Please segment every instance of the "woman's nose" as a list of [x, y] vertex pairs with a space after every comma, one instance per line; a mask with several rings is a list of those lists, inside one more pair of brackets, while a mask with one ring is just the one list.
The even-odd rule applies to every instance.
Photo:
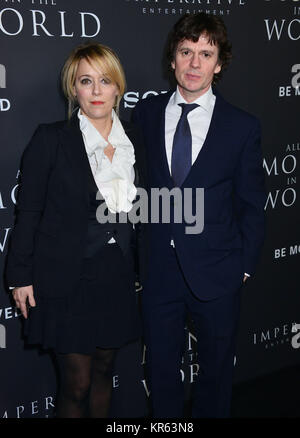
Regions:
[[97, 82], [95, 82], [93, 86], [93, 94], [95, 95], [99, 95], [101, 92], [101, 85]]

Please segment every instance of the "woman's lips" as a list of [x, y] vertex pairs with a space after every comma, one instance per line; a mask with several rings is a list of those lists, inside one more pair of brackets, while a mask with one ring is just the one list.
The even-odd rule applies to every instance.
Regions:
[[105, 103], [101, 101], [92, 101], [92, 103], [91, 101], [92, 105], [101, 105]]

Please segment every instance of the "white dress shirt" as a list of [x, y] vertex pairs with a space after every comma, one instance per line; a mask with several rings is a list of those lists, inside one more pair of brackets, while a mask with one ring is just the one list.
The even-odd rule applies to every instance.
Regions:
[[[115, 213], [119, 213], [123, 211], [127, 213], [132, 209], [132, 203], [136, 196], [137, 190], [133, 183], [135, 175], [134, 169], [135, 157], [133, 145], [127, 136], [121, 123], [116, 113], [112, 109], [112, 126], [107, 142], [90, 121], [83, 115], [79, 108], [78, 117], [80, 121], [80, 127], [92, 172], [97, 186], [107, 205], [110, 212]], [[110, 161], [103, 151], [110, 143], [115, 149], [112, 161]]]
[[[193, 102], [200, 106], [192, 111], [187, 115], [191, 131], [192, 141], [192, 164], [194, 163], [203, 145], [209, 129], [215, 104], [216, 98], [212, 91], [211, 86], [208, 91]], [[171, 175], [171, 161], [173, 144], [173, 140], [177, 125], [181, 115], [182, 111], [181, 107], [178, 105], [181, 103], [187, 103], [180, 93], [177, 86], [177, 90], [173, 93], [166, 108], [165, 119], [165, 138], [166, 152], [170, 173]]]

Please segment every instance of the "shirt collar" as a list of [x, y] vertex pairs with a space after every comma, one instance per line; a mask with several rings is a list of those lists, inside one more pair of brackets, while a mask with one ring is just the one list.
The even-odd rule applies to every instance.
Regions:
[[[191, 103], [196, 103], [207, 111], [211, 110], [212, 103], [215, 98], [214, 94], [213, 93], [211, 85], [210, 87], [206, 93], [205, 93], [197, 99]], [[173, 105], [177, 105], [181, 103], [188, 103], [182, 96], [179, 90], [178, 85], [175, 93], [173, 101]]]
[[109, 141], [116, 148], [120, 146], [129, 147], [133, 150], [133, 146], [130, 140], [127, 136], [120, 120], [114, 109], [112, 109], [112, 127], [110, 132], [108, 136], [108, 142], [104, 139], [100, 133], [89, 120], [86, 116], [82, 114], [79, 108], [77, 115], [79, 119], [80, 123], [80, 129], [84, 138], [85, 144], [88, 154], [92, 154], [95, 150], [95, 149], [99, 147], [103, 149], [107, 146]]
[[84, 138], [85, 142], [85, 144], [88, 154], [92, 154], [96, 148], [97, 147], [101, 146], [100, 147], [104, 148], [108, 145], [107, 144], [106, 140], [103, 138], [99, 132], [94, 126], [88, 119], [85, 115], [82, 114], [80, 109], [79, 109], [77, 114], [80, 122], [80, 129]]

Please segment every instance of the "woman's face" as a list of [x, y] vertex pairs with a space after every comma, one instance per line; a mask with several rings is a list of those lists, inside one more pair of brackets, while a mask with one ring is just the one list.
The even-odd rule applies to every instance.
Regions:
[[82, 114], [92, 121], [96, 122], [102, 119], [106, 119], [111, 117], [111, 113], [116, 101], [116, 97], [120, 94], [117, 85], [104, 76], [101, 71], [93, 68], [86, 59], [81, 59], [77, 71], [74, 87], [74, 94], [76, 95]]

